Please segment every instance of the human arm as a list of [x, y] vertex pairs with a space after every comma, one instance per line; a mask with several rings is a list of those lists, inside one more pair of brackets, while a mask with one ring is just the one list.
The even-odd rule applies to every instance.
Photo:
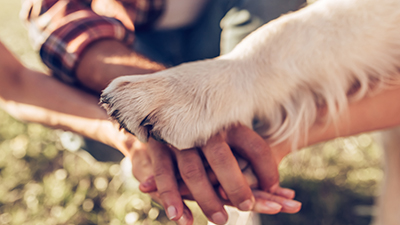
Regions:
[[[378, 93], [371, 96], [368, 96], [358, 101], [350, 103], [348, 109], [343, 112], [338, 118], [337, 120], [326, 124], [323, 117], [310, 128], [307, 141], [301, 141], [299, 144], [299, 148], [306, 147], [318, 143], [330, 140], [339, 137], [345, 137], [361, 133], [391, 128], [400, 125], [400, 85], [394, 85]], [[276, 157], [276, 161], [280, 162], [287, 154], [291, 153], [291, 144], [287, 141], [271, 147]]]
[[[42, 58], [50, 68], [54, 70], [56, 76], [67, 81], [76, 82], [99, 93], [108, 83], [112, 79], [118, 76], [128, 74], [138, 74], [148, 73], [163, 69], [164, 67], [145, 58], [133, 52], [122, 43], [127, 43], [120, 39], [109, 36], [94, 37], [95, 40], [89, 43], [92, 38], [91, 36], [83, 42], [79, 42], [79, 38], [87, 33], [74, 30], [74, 27], [68, 26], [60, 26], [54, 25], [55, 29], [50, 30], [50, 35], [40, 47]], [[246, 190], [246, 191], [230, 194], [232, 199], [238, 199], [243, 198], [247, 199], [251, 197], [251, 191], [236, 166], [236, 182], [227, 183], [225, 178], [225, 186], [232, 187], [233, 192], [238, 187]], [[74, 19], [73, 15], [81, 11], [87, 13], [90, 17], [86, 17], [81, 20], [74, 20], [67, 22], [78, 27], [84, 20], [88, 21], [93, 17], [96, 22], [99, 18], [93, 15], [90, 10], [94, 9], [93, 4], [92, 7], [85, 7], [76, 11], [66, 13]], [[199, 202], [205, 202], [216, 198], [210, 195], [208, 199], [198, 198]], [[54, 17], [54, 22], [62, 21], [64, 17], [61, 13], [60, 18]], [[235, 165], [236, 162], [231, 154], [229, 163]], [[63, 43], [56, 46], [61, 48], [61, 54], [58, 50], [52, 43]], [[180, 205], [178, 208], [177, 218], [182, 214]], [[64, 38], [63, 36], [72, 33], [72, 39]], [[219, 202], [218, 209], [223, 211], [223, 205]], [[35, 25], [34, 20], [31, 16], [30, 24]], [[114, 22], [112, 25], [115, 29], [119, 27]], [[52, 7], [57, 6], [61, 1], [52, 1], [57, 3]], [[216, 156], [214, 162], [220, 162]], [[221, 166], [217, 171], [221, 171], [223, 175]], [[242, 201], [234, 201], [238, 204]], [[166, 209], [168, 209], [168, 205], [164, 205]], [[46, 9], [45, 12], [52, 11]], [[70, 3], [74, 1], [65, 1]], [[58, 72], [65, 72], [61, 74]], [[225, 177], [220, 175], [219, 177]]]
[[[45, 42], [40, 45], [42, 59], [53, 70], [55, 75], [67, 82], [77, 83], [87, 87], [96, 92], [100, 92], [108, 83], [111, 79], [122, 75], [140, 73], [140, 74], [153, 72], [164, 68], [163, 66], [152, 62], [138, 55], [125, 46], [122, 40], [115, 38], [105, 38], [97, 39], [89, 44], [86, 41], [82, 43], [78, 43], [76, 48], [67, 49], [75, 39], [85, 34], [85, 32], [81, 32], [74, 33], [74, 27], [54, 26], [57, 28], [50, 31], [50, 35]], [[174, 201], [173, 204], [177, 204], [177, 211], [176, 216], [169, 218], [178, 219], [183, 213], [182, 201], [179, 197], [179, 200]], [[71, 15], [80, 11], [87, 12], [89, 16], [93, 14], [88, 7], [68, 14]], [[79, 25], [82, 21], [91, 19], [91, 16], [82, 20], [72, 21], [68, 23]], [[71, 39], [67, 39], [62, 36], [66, 33], [70, 33], [74, 34]], [[44, 12], [49, 12], [62, 1], [52, 1], [56, 4]], [[29, 20], [31, 27], [35, 25], [35, 21], [31, 16]], [[60, 52], [52, 43], [63, 43], [56, 46], [61, 48]], [[242, 186], [246, 185], [243, 178], [238, 185]], [[223, 210], [223, 206], [221, 202], [218, 207], [218, 210]], [[63, 18], [59, 18], [55, 17], [55, 24]], [[247, 186], [247, 196], [252, 194]], [[162, 205], [167, 209], [172, 203]], [[199, 199], [200, 202], [210, 201], [208, 199]], [[110, 24], [116, 29], [116, 24]], [[95, 22], [99, 18], [95, 16]], [[240, 192], [236, 195], [243, 195]], [[180, 195], [176, 191], [175, 195]], [[232, 184], [233, 187], [237, 185]]]
[[98, 99], [94, 96], [82, 91], [63, 84], [54, 78], [39, 72], [31, 70], [25, 67], [8, 51], [4, 45], [0, 43], [0, 106], [10, 114], [16, 118], [25, 121], [40, 123], [53, 128], [58, 128], [72, 131], [102, 142], [120, 150], [126, 155], [129, 153], [130, 143], [136, 140], [133, 136], [129, 136], [120, 131], [117, 124], [109, 120], [104, 110], [98, 106]]
[[[1, 69], [0, 97], [1, 106], [9, 113], [18, 119], [27, 121], [40, 123], [55, 128], [59, 128], [79, 133], [87, 137], [100, 141], [116, 148], [123, 152], [125, 156], [130, 157], [135, 166], [144, 162], [143, 157], [146, 157], [148, 146], [140, 144], [136, 141], [135, 137], [119, 129], [118, 125], [110, 121], [104, 110], [98, 106], [98, 99], [94, 96], [83, 91], [63, 84], [54, 78], [39, 72], [33, 71], [26, 68], [10, 53], [6, 49], [3, 45], [0, 45]], [[182, 209], [180, 213], [183, 217], [177, 215], [177, 219], [190, 222], [192, 218], [190, 212], [185, 205], [180, 202]], [[143, 182], [142, 168], [138, 167], [133, 171], [136, 177]], [[151, 193], [155, 199], [161, 199], [157, 193]], [[164, 149], [153, 145], [151, 148]], [[220, 206], [222, 209], [222, 202]]]
[[[152, 176], [153, 172], [148, 154], [148, 144], [141, 143], [132, 135], [119, 127], [117, 123], [109, 120], [105, 110], [99, 107], [98, 102], [98, 98], [81, 90], [66, 85], [54, 78], [40, 72], [31, 70], [22, 65], [6, 48], [0, 41], [0, 107], [17, 119], [24, 121], [39, 123], [50, 127], [72, 131], [111, 146], [121, 151], [132, 163], [132, 171], [139, 182], [144, 182], [148, 176]], [[189, 209], [183, 204], [183, 215], [177, 223], [184, 225], [192, 224], [193, 218]], [[158, 193], [154, 192], [149, 194], [156, 202], [161, 202]]]
[[[344, 137], [360, 133], [389, 128], [391, 127], [400, 125], [400, 86], [394, 86], [389, 89], [383, 91], [378, 94], [364, 98], [359, 101], [350, 103], [349, 107], [338, 119], [335, 123], [333, 122], [326, 124], [323, 118], [323, 114], [321, 114], [320, 120], [309, 129], [308, 141], [299, 143], [300, 148], [339, 137]], [[271, 147], [272, 154], [277, 164], [288, 154], [292, 152], [292, 144], [288, 141], [287, 141]], [[277, 200], [276, 196], [268, 195], [264, 192], [254, 192], [254, 195], [258, 201], [262, 199], [274, 200], [284, 206], [286, 200], [276, 201]], [[256, 201], [254, 209], [259, 206]], [[253, 153], [250, 148], [247, 154]], [[230, 176], [228, 168], [227, 172], [226, 176]], [[180, 154], [185, 152], [183, 150], [177, 153]], [[254, 179], [250, 181], [258, 181]], [[258, 185], [254, 183], [251, 185]]]
[[155, 16], [148, 12], [152, 11], [153, 13], [162, 11], [163, 4], [156, 4], [149, 6], [147, 1], [86, 0], [82, 1], [66, 0], [41, 0], [37, 1], [25, 0], [21, 12], [21, 16], [27, 26], [35, 48], [40, 50], [40, 55], [43, 61], [52, 71], [54, 75], [66, 83], [82, 85], [98, 93], [114, 78], [121, 75], [134, 74], [139, 74], [155, 72], [165, 67], [131, 51], [129, 46], [133, 43], [135, 26], [145, 26], [150, 23], [148, 19]]

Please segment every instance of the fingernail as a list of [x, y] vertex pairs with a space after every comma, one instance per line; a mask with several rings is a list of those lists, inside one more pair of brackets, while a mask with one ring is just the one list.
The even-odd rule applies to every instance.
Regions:
[[275, 210], [281, 210], [282, 206], [279, 204], [274, 202], [270, 202], [268, 201], [264, 203], [263, 206], [264, 206], [266, 210], [272, 210], [270, 209]]
[[297, 208], [301, 207], [301, 203], [293, 200], [284, 200], [283, 203], [284, 205], [290, 208]]
[[176, 218], [177, 214], [177, 209], [173, 206], [169, 206], [167, 209], [167, 214], [169, 219], [172, 220]]
[[249, 200], [246, 200], [239, 204], [238, 209], [244, 211], [248, 211], [252, 209], [253, 207], [253, 201], [251, 199], [247, 199]]
[[227, 222], [227, 218], [225, 216], [222, 212], [216, 212], [218, 213], [214, 213], [211, 217], [214, 223], [219, 224], [225, 224]]
[[183, 214], [179, 220], [177, 222], [178, 225], [187, 225], [189, 220], [186, 210], [184, 210]]

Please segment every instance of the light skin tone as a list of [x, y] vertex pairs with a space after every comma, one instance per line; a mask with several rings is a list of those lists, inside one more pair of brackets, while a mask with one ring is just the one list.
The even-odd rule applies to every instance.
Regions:
[[[309, 130], [308, 140], [300, 143], [299, 148], [306, 147], [310, 145], [329, 140], [334, 138], [355, 135], [360, 133], [390, 128], [400, 125], [400, 104], [399, 100], [400, 96], [400, 86], [396, 85], [373, 96], [366, 97], [359, 101], [350, 104], [348, 110], [341, 114], [336, 122], [326, 123], [321, 113], [320, 121], [316, 122]], [[258, 198], [262, 197], [280, 204], [282, 208], [279, 212], [285, 212], [292, 213], [296, 207], [296, 203], [280, 197], [276, 195], [271, 195], [266, 192], [260, 192], [253, 189], [253, 194]], [[274, 159], [277, 165], [287, 154], [291, 153], [291, 143], [287, 141], [272, 147], [270, 156]], [[151, 177], [145, 182], [151, 183], [155, 182], [154, 187], [159, 185], [155, 179]], [[185, 155], [184, 151], [179, 151], [176, 157], [185, 157], [180, 155]], [[141, 187], [144, 192], [153, 191], [142, 185]], [[165, 165], [170, 160], [166, 157], [160, 159], [166, 161], [161, 165]], [[243, 127], [239, 130], [247, 130], [247, 132], [254, 132], [249, 129]], [[225, 135], [230, 132], [222, 131], [219, 135]], [[253, 209], [257, 209], [261, 204], [256, 203]], [[175, 177], [172, 177], [171, 180], [164, 182], [174, 182]], [[263, 143], [268, 146], [268, 140]], [[161, 169], [167, 170], [170, 168], [166, 167]], [[148, 183], [146, 186], [151, 187]], [[223, 141], [217, 140], [221, 143]], [[270, 153], [266, 152], [268, 156]]]
[[[278, 175], [276, 167], [282, 158], [290, 152], [289, 143], [283, 143], [270, 149], [267, 143], [259, 140], [258, 135], [244, 127], [234, 127], [215, 136], [202, 148], [183, 151], [175, 151], [167, 146], [151, 140], [145, 144], [138, 143], [135, 138], [117, 129], [118, 125], [107, 120], [107, 116], [97, 106], [98, 98], [81, 91], [56, 85], [55, 80], [33, 71], [23, 68], [19, 64], [18, 69], [4, 70], [13, 76], [4, 78], [7, 82], [0, 83], [0, 102], [5, 109], [16, 117], [24, 120], [38, 122], [50, 126], [74, 131], [117, 148], [133, 161], [134, 175], [142, 182], [153, 175], [158, 191], [151, 194], [166, 208], [169, 217], [181, 224], [191, 224], [190, 211], [183, 205], [181, 194], [178, 190], [179, 184], [176, 180], [171, 157], [178, 162], [179, 172], [185, 183], [186, 190], [191, 192], [190, 198], [197, 200], [208, 218], [212, 221], [222, 224], [228, 218], [222, 206], [227, 203], [245, 210], [252, 209], [263, 213], [296, 212], [300, 209], [300, 204], [292, 200], [295, 192], [278, 187]], [[111, 80], [122, 75], [142, 74], [151, 73], [164, 69], [165, 67], [133, 52], [122, 44], [112, 40], [103, 40], [95, 43], [88, 48], [75, 71], [78, 79], [83, 85], [97, 93], [106, 87]], [[92, 8], [96, 13], [118, 18], [128, 29], [133, 29], [134, 13], [122, 5], [120, 1], [92, 0]], [[251, 162], [260, 184], [258, 188], [272, 193], [252, 191], [251, 187], [239, 167], [231, 150], [232, 146], [239, 150], [241, 155]], [[330, 129], [324, 129], [320, 126], [311, 131], [309, 142], [304, 145], [325, 140], [338, 135]], [[214, 191], [212, 179], [207, 176], [200, 155], [203, 153], [214, 173], [214, 181], [218, 181], [222, 185]], [[283, 200], [291, 202], [299, 207], [287, 208], [287, 204]], [[233, 138], [236, 131], [241, 134], [240, 138]], [[352, 134], [353, 130], [345, 129], [345, 134]], [[113, 15], [106, 15], [110, 12], [118, 12]], [[227, 202], [220, 199], [219, 194], [223, 197]], [[193, 164], [188, 164], [188, 160], [192, 160]], [[368, 130], [372, 127], [364, 127]], [[232, 177], [229, 181], [226, 177]], [[14, 89], [9, 87], [19, 87]]]
[[[54, 79], [43, 74], [25, 68], [6, 50], [4, 46], [0, 44], [0, 74], [2, 82], [0, 84], [0, 103], [9, 113], [22, 120], [42, 123], [49, 126], [73, 131], [103, 142], [120, 150], [133, 161], [133, 174], [143, 183], [148, 182], [148, 177], [154, 177], [151, 155], [156, 153], [149, 154], [149, 149], [163, 149], [165, 146], [151, 139], [148, 144], [141, 144], [132, 136], [118, 129], [117, 125], [107, 120], [107, 114], [97, 106], [98, 98], [87, 93], [64, 85]], [[311, 128], [308, 142], [300, 145], [305, 146], [334, 138], [340, 136], [346, 136], [368, 131], [392, 127], [400, 124], [399, 114], [400, 110], [400, 105], [397, 100], [400, 95], [400, 86], [383, 92], [373, 97], [369, 97], [351, 105], [347, 113], [343, 114], [336, 126], [332, 125], [326, 126], [318, 124]], [[284, 198], [264, 192], [253, 191], [256, 200], [253, 206], [253, 210], [264, 213], [276, 213], [280, 211], [285, 211], [285, 201], [290, 199], [294, 193], [289, 191], [280, 195], [289, 197]], [[285, 142], [271, 148], [271, 153], [277, 165], [283, 157], [290, 152], [290, 143]], [[233, 131], [222, 133], [211, 141], [211, 145], [234, 145], [230, 137], [235, 136]], [[184, 205], [181, 213], [185, 216], [175, 218], [179, 224], [192, 224], [192, 217], [189, 210]], [[240, 128], [244, 137], [243, 141], [250, 140], [257, 137], [250, 129]], [[185, 161], [192, 153], [184, 151], [173, 151], [179, 161]], [[152, 197], [162, 203], [159, 192], [153, 192]], [[274, 206], [268, 206], [274, 203], [280, 203], [281, 209], [273, 211]], [[261, 149], [268, 148], [268, 144], [259, 142]], [[224, 153], [231, 150], [227, 148], [222, 148]], [[204, 167], [199, 162], [196, 167]], [[181, 201], [180, 197], [172, 201]], [[176, 181], [172, 175], [169, 179]], [[91, 126], [94, 129], [86, 129]], [[150, 185], [150, 189], [156, 189]], [[186, 179], [191, 179], [189, 175]]]
[[[161, 70], [165, 67], [134, 52], [117, 41], [109, 40], [102, 40], [91, 45], [81, 59], [76, 69], [77, 78], [83, 85], [98, 93], [105, 88], [112, 79], [122, 75], [146, 74]], [[232, 204], [242, 210], [250, 210], [254, 208], [255, 200], [250, 187], [240, 170], [226, 140], [220, 143], [216, 142], [205, 146], [201, 150], [209, 154], [205, 155]], [[185, 165], [185, 160], [179, 160], [179, 170], [186, 183], [206, 215], [212, 222], [218, 222], [212, 217], [217, 218], [219, 223], [224, 223], [227, 219], [227, 215], [220, 200], [215, 192], [202, 171], [199, 178], [203, 181], [199, 185], [192, 175], [192, 168]], [[176, 220], [183, 215], [183, 205], [178, 191], [165, 192], [162, 190], [176, 190], [176, 184], [172, 182], [164, 182], [173, 178], [171, 173], [164, 174], [162, 170], [155, 170], [156, 178], [159, 187], [160, 197], [168, 215], [172, 220]], [[284, 193], [289, 200], [293, 198], [295, 192], [279, 187], [279, 183], [277, 167], [276, 163], [266, 164], [259, 159], [255, 158], [251, 161], [254, 165], [262, 181], [261, 188], [266, 191], [274, 190], [277, 194]], [[118, 1], [94, 0], [91, 8], [100, 15], [115, 16], [123, 23], [126, 28], [133, 30], [134, 13], [129, 7], [125, 7]], [[157, 156], [162, 156], [168, 147], [161, 145], [153, 145], [149, 149], [150, 155], [154, 158], [153, 165], [160, 165]], [[276, 212], [283, 207], [271, 203], [269, 207], [265, 206], [264, 213]], [[191, 154], [197, 158], [197, 168], [202, 168], [202, 164], [195, 150], [184, 152], [185, 159]], [[229, 174], [232, 179], [226, 179], [227, 166], [235, 172]], [[250, 151], [253, 146], [251, 142], [248, 146], [242, 146], [244, 151]], [[262, 152], [269, 151], [268, 145], [258, 146], [265, 150]], [[258, 135], [246, 133], [252, 139]], [[111, 12], [120, 12], [114, 15], [107, 15]], [[300, 203], [299, 207], [294, 211], [300, 210]], [[213, 151], [217, 147], [218, 151]], [[172, 165], [168, 165], [172, 170]], [[206, 192], [200, 190], [210, 190]], [[180, 159], [180, 154], [177, 154]]]
[[[174, 151], [180, 174], [191, 193], [191, 197], [197, 201], [210, 221], [222, 224], [227, 220], [227, 215], [223, 207], [224, 202], [218, 197], [219, 192], [224, 193], [231, 204], [243, 210], [255, 210], [263, 208], [263, 213], [275, 213], [280, 211], [292, 213], [296, 212], [302, 207], [300, 203], [291, 200], [295, 192], [278, 187], [278, 179], [277, 166], [283, 157], [291, 152], [291, 144], [284, 142], [270, 149], [268, 143], [259, 140], [259, 136], [245, 127], [240, 126], [224, 132], [211, 139], [209, 143], [200, 149], [210, 165], [223, 191], [213, 191], [213, 185], [209, 180], [199, 155], [199, 149], [194, 149], [182, 151]], [[114, 41], [104, 41], [96, 44], [87, 51], [77, 69], [77, 75], [81, 82], [88, 87], [94, 84], [89, 82], [93, 75], [102, 81], [91, 88], [97, 91], [101, 90], [114, 78], [120, 75], [150, 73], [165, 68], [160, 65], [134, 53], [129, 49]], [[365, 110], [365, 103], [373, 103], [379, 96], [372, 98], [367, 98], [360, 102], [351, 105], [348, 113], [343, 115], [338, 124], [326, 126], [321, 122], [311, 128], [308, 143], [300, 143], [300, 147], [302, 147], [341, 136], [346, 136], [363, 132], [391, 126], [397, 122], [393, 120], [385, 121], [375, 120], [372, 124], [369, 120], [375, 116], [379, 116], [379, 111], [369, 109], [367, 114], [359, 111]], [[176, 181], [171, 155], [167, 150], [172, 150], [163, 144], [152, 145], [149, 141], [149, 151], [155, 171], [154, 182], [157, 186], [162, 205], [167, 209], [167, 215], [175, 221], [183, 215], [184, 204], [182, 202], [182, 198], [178, 190], [179, 185]], [[280, 207], [274, 204], [265, 204], [261, 207], [254, 202], [254, 194], [239, 168], [230, 147], [235, 147], [240, 150], [240, 154], [250, 161], [260, 182], [259, 188], [287, 200], [287, 204], [282, 200], [274, 201], [280, 203]], [[237, 135], [238, 139], [231, 138], [235, 130], [243, 135]], [[244, 146], [233, 146], [239, 143]], [[271, 159], [275, 158], [275, 164]], [[361, 113], [361, 118], [357, 113]]]
[[40, 72], [34, 71], [24, 67], [0, 42], [0, 106], [15, 118], [25, 121], [36, 122], [54, 128], [58, 128], [75, 132], [96, 140], [100, 140], [106, 144], [121, 150], [126, 155], [129, 153], [131, 146], [137, 139], [132, 136], [128, 136], [124, 130], [120, 130], [118, 124], [108, 120], [108, 116], [98, 105], [98, 98], [81, 90], [63, 84], [54, 78]]
[[[119, 130], [119, 125], [109, 120], [104, 110], [98, 106], [98, 97], [85, 92], [63, 84], [53, 78], [42, 73], [25, 68], [5, 47], [4, 45], [0, 44], [0, 77], [2, 81], [0, 84], [0, 106], [13, 116], [21, 120], [40, 123], [55, 128], [59, 128], [72, 131], [102, 142], [120, 150], [124, 155], [132, 160], [134, 169], [133, 172], [140, 182], [144, 182], [149, 176], [153, 176], [153, 167], [144, 166], [146, 159], [153, 163], [158, 150], [164, 150], [169, 147], [152, 140], [145, 144], [138, 142], [135, 137], [123, 130]], [[176, 220], [180, 224], [191, 224], [193, 219], [189, 210], [183, 203], [178, 191], [179, 199], [175, 204], [179, 205], [179, 210], [172, 219]], [[170, 200], [164, 198], [164, 194], [156, 192], [151, 194], [154, 199], [161, 203]], [[127, 71], [125, 61], [123, 61], [123, 66], [113, 68], [121, 68], [120, 75]], [[272, 210], [259, 207], [255, 209], [263, 213], [270, 213]], [[260, 198], [255, 202], [269, 202], [269, 204], [275, 204], [271, 201]], [[104, 64], [107, 66], [109, 61], [106, 60]], [[168, 204], [163, 204], [166, 208], [168, 210]], [[247, 185], [245, 179], [243, 184]], [[274, 210], [275, 213], [280, 210]], [[111, 61], [118, 62], [117, 60]]]

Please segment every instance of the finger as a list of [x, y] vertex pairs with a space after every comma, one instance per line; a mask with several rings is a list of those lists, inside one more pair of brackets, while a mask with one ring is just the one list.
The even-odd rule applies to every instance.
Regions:
[[182, 197], [183, 196], [191, 195], [191, 193], [189, 189], [186, 184], [185, 184], [183, 180], [179, 180], [178, 182], [179, 190], [180, 193]]
[[154, 173], [154, 179], [157, 187], [157, 191], [160, 197], [161, 203], [165, 209], [167, 215], [170, 220], [178, 220], [182, 216], [183, 212], [183, 201], [180, 195], [175, 175], [174, 167], [173, 162], [171, 156], [170, 149], [164, 145], [158, 142], [153, 139], [149, 139], [149, 151], [152, 162]]
[[227, 143], [225, 143], [224, 138], [220, 133], [211, 138], [207, 143], [202, 149], [205, 156], [210, 166], [214, 172], [217, 178], [233, 205], [239, 209], [245, 211], [251, 210], [255, 201], [250, 188], [238, 165], [237, 161]]
[[205, 171], [207, 171], [207, 174], [208, 178], [213, 186], [217, 185], [219, 182], [214, 172], [209, 168]]
[[297, 201], [268, 193], [267, 192], [254, 190], [253, 193], [256, 199], [256, 202], [254, 210], [258, 212], [263, 213], [262, 211], [267, 209], [265, 204], [269, 203], [267, 207], [271, 207], [272, 202], [279, 204], [282, 207], [280, 211], [282, 212], [289, 213], [297, 213], [301, 208], [301, 203]]
[[[241, 167], [242, 172], [249, 185], [252, 189], [256, 189], [259, 188], [258, 178], [256, 176], [253, 171], [252, 166], [248, 166], [243, 169], [243, 167]], [[239, 158], [237, 158], [240, 163], [241, 159]], [[249, 164], [250, 164], [250, 162], [246, 162]]]
[[[237, 159], [242, 172], [246, 179], [252, 189], [255, 188], [259, 187], [257, 178], [253, 172], [252, 166], [248, 166], [250, 163], [246, 160], [240, 157], [236, 156]], [[279, 183], [274, 184], [270, 189], [271, 190], [273, 194], [281, 196], [285, 198], [292, 199], [295, 197], [295, 191], [287, 188], [283, 188], [279, 186]]]
[[149, 156], [149, 152], [148, 152], [147, 148], [143, 150], [136, 150], [132, 156], [131, 163], [132, 169], [132, 173], [136, 179], [140, 182], [143, 182], [154, 175], [153, 172], [153, 168], [151, 160]]
[[288, 199], [294, 199], [295, 195], [295, 191], [291, 189], [285, 188], [283, 188], [279, 186], [279, 188], [278, 186], [274, 193], [275, 194]]
[[219, 185], [218, 190], [219, 194], [222, 199], [226, 201], [229, 201], [229, 198], [224, 189], [220, 186]]
[[175, 222], [179, 225], [192, 225], [194, 220], [193, 217], [193, 216], [190, 210], [186, 205], [185, 203], [184, 205], [183, 213], [182, 216]]
[[[155, 184], [154, 176], [152, 175], [139, 184], [139, 190], [144, 193], [148, 193], [157, 191], [156, 182]], [[191, 193], [186, 184], [180, 179], [178, 181], [179, 192], [181, 195], [182, 196], [186, 196], [191, 195]], [[214, 173], [210, 170], [207, 171], [208, 177], [208, 178], [213, 186], [217, 184], [218, 184], [217, 178], [216, 178]]]
[[199, 205], [202, 210], [209, 220], [217, 224], [226, 224], [228, 216], [226, 212], [223, 207], [223, 205], [219, 198], [215, 192], [213, 187], [208, 178], [201, 158], [196, 149], [191, 149], [180, 151], [176, 150], [176, 157], [178, 164], [179, 170], [182, 178], [185, 183], [190, 191], [193, 197]]
[[147, 145], [142, 144], [136, 141], [135, 146], [136, 144], [134, 153], [131, 157], [131, 159], [132, 173], [135, 177], [140, 183], [139, 188], [143, 193], [147, 193], [154, 192], [157, 190], [156, 184], [154, 179], [152, 163], [150, 158], [148, 154]]
[[274, 186], [279, 183], [279, 174], [277, 165], [273, 155], [267, 143], [259, 135], [249, 128], [241, 125], [234, 127], [229, 130], [227, 140], [229, 145], [242, 156], [249, 160], [255, 173], [258, 178], [260, 189], [271, 192], [275, 191], [270, 189]]
[[[183, 207], [183, 212], [182, 216], [175, 222], [179, 225], [192, 225], [194, 220], [193, 216], [190, 209], [189, 209], [185, 203], [183, 203], [184, 209]], [[148, 194], [151, 196], [152, 200], [158, 203], [159, 204], [161, 204], [162, 200], [161, 202], [160, 196], [158, 192], [152, 192]]]
[[262, 199], [256, 198], [256, 201], [253, 211], [256, 212], [264, 214], [268, 214], [272, 215], [281, 212], [282, 208], [283, 207], [279, 204], [275, 202]]
[[[181, 180], [178, 180], [179, 191], [182, 196], [184, 196], [191, 195], [190, 191], [184, 182], [180, 179]], [[212, 185], [213, 186], [215, 186], [219, 184], [217, 179], [214, 173], [210, 168], [206, 169], [207, 174], [208, 178]], [[204, 161], [203, 162], [204, 164]]]
[[155, 176], [150, 176], [152, 177], [147, 178], [145, 181], [140, 183], [139, 186], [139, 190], [143, 192], [144, 193], [148, 193], [157, 191], [157, 188], [156, 183], [154, 177]]
[[[281, 212], [282, 206], [279, 204], [275, 202], [267, 200], [260, 198], [255, 198], [255, 202], [254, 206], [252, 210], [254, 212], [266, 214], [276, 214], [280, 212]], [[229, 199], [225, 199], [224, 204], [226, 205], [233, 206]], [[223, 192], [223, 190], [222, 188], [218, 189]]]

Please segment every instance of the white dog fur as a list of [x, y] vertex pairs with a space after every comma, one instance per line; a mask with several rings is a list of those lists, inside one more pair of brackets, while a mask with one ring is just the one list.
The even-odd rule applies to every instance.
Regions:
[[[231, 52], [226, 55], [210, 60], [187, 63], [152, 75], [128, 76], [117, 78], [103, 91], [102, 100], [110, 115], [119, 121], [124, 128], [137, 135], [140, 140], [146, 141], [150, 134], [157, 139], [162, 139], [180, 149], [203, 145], [213, 134], [234, 124], [240, 123], [252, 128], [265, 138], [271, 138], [277, 143], [289, 139], [293, 140], [293, 149], [308, 129], [317, 119], [318, 109], [322, 106], [327, 109], [326, 117], [334, 121], [342, 111], [346, 109], [349, 101], [356, 101], [369, 94], [400, 80], [400, 0], [321, 0], [301, 10], [284, 16], [263, 26], [248, 36]], [[379, 202], [379, 213], [373, 224], [386, 225], [400, 225], [400, 196], [397, 191], [400, 184], [399, 166], [400, 162], [398, 144], [399, 131], [387, 142], [386, 151], [387, 156], [386, 164], [387, 172], [382, 195]]]
[[150, 135], [163, 140], [180, 149], [185, 149], [203, 145], [213, 134], [234, 124], [240, 123], [252, 128], [265, 138], [273, 139], [277, 143], [289, 139], [296, 145], [311, 125], [316, 122], [318, 110], [323, 105], [327, 110], [327, 117], [333, 121], [347, 106], [349, 101], [358, 100], [377, 88], [399, 81], [400, 55], [400, 0], [321, 0], [301, 10], [281, 17], [263, 26], [248, 36], [231, 52], [215, 59], [186, 63], [176, 67], [150, 75], [125, 76], [116, 79], [103, 91], [102, 100], [110, 115], [118, 120], [124, 128], [133, 133], [142, 141], [146, 141]]

